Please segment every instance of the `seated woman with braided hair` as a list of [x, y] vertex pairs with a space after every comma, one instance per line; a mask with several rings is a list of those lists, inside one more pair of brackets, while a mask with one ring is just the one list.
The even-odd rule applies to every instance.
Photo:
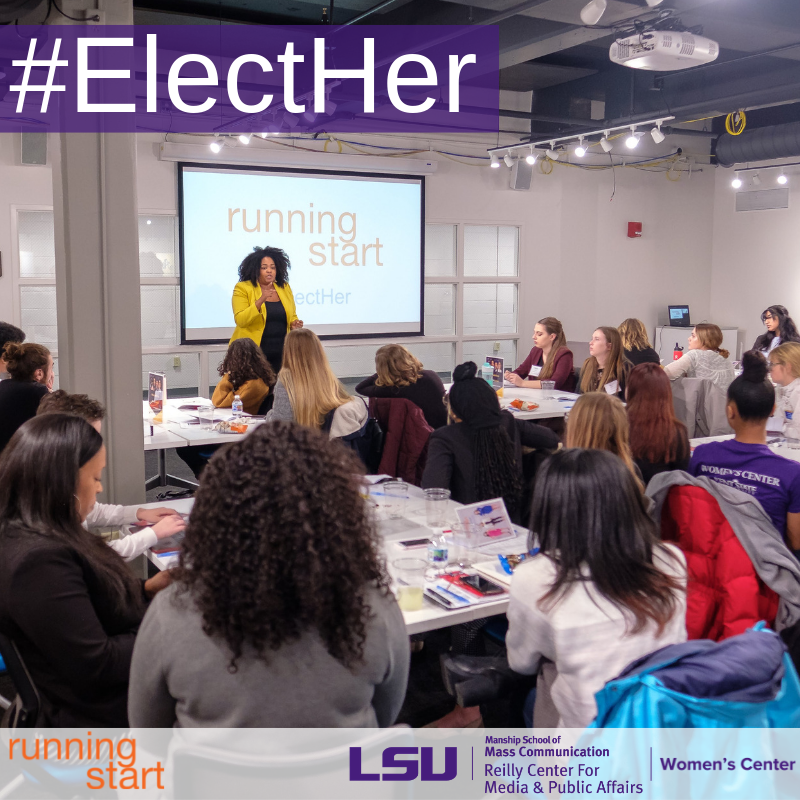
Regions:
[[281, 420], [261, 427], [245, 438], [218, 451], [205, 469], [187, 528], [175, 583], [146, 614], [134, 647], [128, 706], [131, 724], [137, 727], [387, 727], [394, 723], [405, 697], [410, 655], [404, 619], [391, 592], [377, 534], [360, 493], [363, 469], [355, 456], [322, 432]]
[[454, 382], [447, 398], [449, 424], [433, 432], [430, 439], [427, 461], [422, 480], [422, 488], [449, 488], [453, 500], [465, 504], [502, 497], [513, 520], [519, 521], [522, 515], [521, 500], [523, 485], [522, 446], [540, 450], [555, 450], [559, 444], [558, 436], [551, 430], [532, 422], [516, 419], [509, 411], [501, 410], [496, 393], [485, 381], [477, 377], [477, 365], [473, 362], [467, 362], [456, 367], [453, 374]]

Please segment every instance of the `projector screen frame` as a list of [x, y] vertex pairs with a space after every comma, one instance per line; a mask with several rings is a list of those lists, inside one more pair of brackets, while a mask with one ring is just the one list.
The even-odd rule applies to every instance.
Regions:
[[246, 165], [179, 161], [176, 165], [178, 213], [180, 320], [180, 344], [188, 346], [228, 344], [229, 339], [186, 339], [184, 212], [184, 191], [183, 176], [185, 168], [193, 168], [211, 172], [220, 170], [265, 173], [293, 173], [305, 175], [334, 175], [342, 177], [408, 179], [419, 183], [420, 203], [420, 332], [402, 333], [382, 333], [322, 334], [318, 337], [323, 340], [341, 340], [411, 338], [425, 337], [424, 305], [425, 295], [425, 175], [318, 168], [302, 168]]

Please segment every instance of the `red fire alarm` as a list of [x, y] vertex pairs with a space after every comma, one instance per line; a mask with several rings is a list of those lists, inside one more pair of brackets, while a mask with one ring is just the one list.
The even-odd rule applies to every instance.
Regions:
[[628, 238], [640, 238], [642, 235], [642, 222], [628, 222], [628, 232], [627, 234]]

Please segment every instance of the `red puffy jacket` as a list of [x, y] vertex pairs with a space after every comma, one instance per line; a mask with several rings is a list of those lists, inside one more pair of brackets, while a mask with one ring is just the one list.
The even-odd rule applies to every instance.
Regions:
[[778, 608], [779, 596], [759, 578], [748, 556], [713, 496], [703, 488], [692, 486], [676, 486], [671, 489], [663, 507], [661, 524], [662, 540], [676, 543], [686, 556], [688, 571], [686, 626], [689, 639], [707, 638], [718, 641], [740, 634], [762, 619], [773, 627]]

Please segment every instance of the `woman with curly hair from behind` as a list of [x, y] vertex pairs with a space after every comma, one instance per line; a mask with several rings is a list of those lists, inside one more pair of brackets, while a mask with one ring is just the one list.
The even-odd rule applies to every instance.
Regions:
[[221, 378], [213, 393], [212, 402], [216, 408], [231, 408], [236, 395], [242, 400], [245, 413], [254, 415], [266, 413], [267, 409], [262, 409], [265, 400], [276, 383], [275, 373], [261, 350], [249, 339], [239, 339], [231, 343], [223, 361], [217, 369]]
[[409, 668], [408, 640], [403, 618], [390, 590], [377, 536], [360, 493], [358, 459], [319, 431], [279, 421], [216, 453], [205, 470], [192, 511], [174, 584], [151, 606], [140, 629], [133, 657], [129, 703], [130, 723], [137, 727], [384, 727], [393, 724], [404, 700]]

